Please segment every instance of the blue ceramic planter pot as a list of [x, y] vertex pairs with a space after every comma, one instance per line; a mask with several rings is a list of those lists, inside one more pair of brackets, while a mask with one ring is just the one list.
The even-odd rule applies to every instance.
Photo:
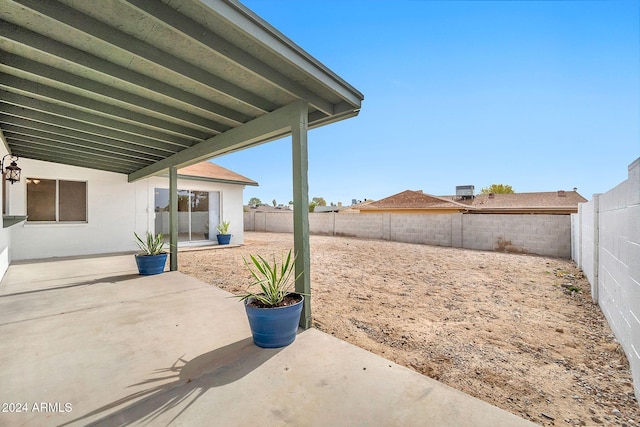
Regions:
[[221, 245], [225, 245], [230, 243], [231, 235], [232, 234], [218, 234], [217, 236], [218, 244]]
[[283, 347], [290, 344], [295, 340], [301, 315], [303, 300], [303, 295], [294, 294], [300, 298], [299, 302], [293, 305], [283, 307], [269, 308], [258, 308], [249, 306], [251, 298], [245, 301], [245, 308], [248, 318], [254, 342], [257, 346], [265, 348], [276, 348]]
[[165, 266], [168, 253], [163, 253], [156, 255], [136, 255], [135, 257], [139, 272], [140, 275], [151, 275], [163, 273]]

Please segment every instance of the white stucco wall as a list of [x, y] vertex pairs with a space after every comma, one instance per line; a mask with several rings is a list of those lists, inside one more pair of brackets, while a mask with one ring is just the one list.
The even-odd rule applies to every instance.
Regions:
[[59, 179], [87, 181], [87, 223], [70, 224], [34, 223], [24, 222], [11, 227], [11, 255], [14, 260], [115, 252], [134, 250], [133, 230], [145, 230], [146, 224], [136, 224], [136, 211], [145, 210], [147, 205], [140, 203], [140, 194], [145, 194], [146, 182], [129, 184], [125, 175], [20, 158], [19, 165], [22, 169], [22, 180], [11, 186], [10, 203], [12, 215], [26, 215], [26, 178]]
[[[19, 165], [22, 169], [22, 181], [10, 186], [10, 215], [26, 215], [26, 178], [63, 179], [87, 182], [88, 223], [72, 224], [32, 223], [24, 222], [10, 228], [6, 246], [10, 248], [7, 255], [9, 260], [31, 259], [131, 251], [137, 250], [132, 233], [143, 235], [148, 231], [154, 232], [154, 188], [168, 188], [168, 178], [154, 177], [129, 184], [126, 175], [27, 159], [19, 159]], [[242, 186], [180, 179], [177, 187], [192, 190], [221, 192], [223, 219], [231, 221], [232, 243], [243, 243]], [[3, 233], [0, 231], [0, 270], [2, 265]]]
[[[7, 270], [11, 260], [10, 246], [11, 244], [11, 228], [0, 227], [0, 279], [2, 278]], [[3, 158], [7, 153], [7, 151], [4, 147], [4, 140], [0, 146], [0, 158]], [[0, 189], [0, 206], [3, 206], [5, 202], [2, 191]], [[7, 189], [9, 191], [10, 184], [6, 183]], [[1, 132], [0, 133], [0, 138], [4, 138]], [[0, 186], [2, 182], [0, 177]], [[7, 212], [8, 216], [11, 213]]]
[[[242, 244], [244, 235], [243, 214], [243, 186], [239, 185], [207, 182], [190, 179], [178, 179], [178, 189], [197, 191], [216, 191], [220, 192], [220, 213], [221, 221], [230, 221], [231, 244]], [[151, 230], [153, 229], [155, 220], [154, 203], [154, 194], [153, 192], [155, 188], [168, 188], [168, 179], [160, 177], [152, 177], [147, 180], [149, 187], [147, 204], [148, 202], [149, 210], [147, 220]], [[216, 228], [218, 224], [210, 224], [211, 240], [215, 240]]]
[[[10, 247], [11, 243], [11, 228], [0, 228], [0, 279], [3, 277], [5, 272], [6, 272], [11, 261]], [[2, 198], [2, 193], [0, 190], [0, 202], [3, 203]]]

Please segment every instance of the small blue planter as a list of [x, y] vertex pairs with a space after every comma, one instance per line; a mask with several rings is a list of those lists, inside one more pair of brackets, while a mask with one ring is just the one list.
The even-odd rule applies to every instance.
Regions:
[[232, 234], [218, 234], [217, 236], [218, 244], [221, 245], [225, 245], [230, 243], [231, 235]]
[[277, 348], [286, 346], [290, 344], [295, 340], [300, 319], [304, 297], [302, 295], [294, 294], [300, 298], [299, 302], [293, 305], [283, 307], [269, 308], [260, 308], [252, 307], [247, 304], [252, 301], [252, 297], [245, 301], [245, 308], [248, 318], [254, 342], [257, 346], [265, 348]]
[[139, 272], [140, 275], [153, 275], [163, 273], [165, 266], [168, 253], [164, 253], [156, 255], [136, 255], [135, 257]]

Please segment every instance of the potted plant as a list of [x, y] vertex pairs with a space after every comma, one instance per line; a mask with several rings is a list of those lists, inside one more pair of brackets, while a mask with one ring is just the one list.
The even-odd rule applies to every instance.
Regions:
[[217, 235], [218, 244], [222, 245], [229, 244], [230, 242], [231, 236], [228, 232], [230, 221], [222, 221], [217, 227], [218, 234]]
[[140, 275], [151, 275], [163, 273], [166, 264], [167, 254], [164, 250], [164, 241], [162, 233], [155, 236], [148, 232], [145, 240], [142, 239], [134, 232], [136, 243], [142, 251], [141, 253], [135, 255], [136, 262]]
[[250, 262], [242, 257], [254, 280], [248, 287], [259, 286], [261, 292], [253, 292], [249, 290], [245, 293], [237, 296], [244, 304], [254, 342], [257, 346], [265, 348], [277, 348], [291, 344], [295, 339], [301, 314], [304, 296], [298, 293], [290, 292], [291, 288], [294, 284], [295, 256], [292, 260], [292, 254], [290, 249], [286, 257], [282, 256], [280, 264], [274, 259], [272, 264], [261, 256], [250, 255]]

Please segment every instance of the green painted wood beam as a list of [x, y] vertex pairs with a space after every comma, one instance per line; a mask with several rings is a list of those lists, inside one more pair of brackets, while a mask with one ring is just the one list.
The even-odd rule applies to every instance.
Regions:
[[63, 90], [41, 83], [10, 75], [4, 74], [0, 80], [0, 86], [6, 89], [28, 97], [40, 99], [49, 103], [64, 105], [105, 117], [122, 121], [128, 124], [140, 125], [149, 130], [156, 131], [147, 135], [161, 140], [165, 138], [162, 134], [171, 134], [178, 137], [197, 142], [212, 136], [211, 132], [204, 132], [159, 118], [146, 115], [133, 110], [113, 105]]
[[308, 205], [309, 201], [308, 184], [308, 143], [307, 139], [308, 121], [308, 105], [300, 107], [292, 123], [293, 193], [294, 209], [293, 213], [294, 219], [294, 251], [296, 255], [295, 272], [297, 279], [295, 285], [296, 292], [305, 294], [305, 298], [300, 323], [300, 327], [307, 329], [312, 326], [311, 307], [310, 260]]
[[170, 238], [170, 271], [178, 271], [178, 208], [177, 168], [172, 166], [169, 170], [169, 196], [170, 212], [169, 216]]
[[160, 3], [155, 0], [127, 0], [138, 8], [159, 21], [171, 26], [171, 28], [190, 38], [195, 43], [201, 44], [240, 66], [248, 72], [261, 77], [266, 81], [281, 88], [297, 98], [305, 99], [316, 108], [327, 114], [333, 114], [333, 104], [315, 93], [287, 77], [277, 70], [269, 66], [222, 37], [208, 30], [208, 28], [189, 18], [177, 12], [174, 7]]
[[128, 181], [133, 182], [158, 174], [173, 166], [183, 167], [221, 155], [236, 151], [286, 136], [291, 132], [292, 122], [292, 117], [296, 117], [301, 108], [307, 109], [308, 104], [302, 101], [298, 101], [261, 116], [242, 125], [192, 146], [153, 164], [129, 174]]
[[[0, 114], [0, 121], [4, 127], [14, 126], [22, 129], [22, 133], [30, 134], [34, 130], [50, 134], [50, 138], [54, 141], [59, 141], [59, 138], [73, 140], [78, 144], [86, 147], [93, 146], [104, 150], [118, 156], [125, 156], [134, 158], [149, 163], [161, 160], [165, 154], [163, 151], [152, 148], [134, 146], [128, 143], [88, 133], [38, 121], [33, 121], [27, 118], [18, 117]], [[2, 109], [0, 106], [0, 113]]]
[[[46, 52], [45, 56], [38, 57], [40, 62], [47, 62], [51, 65], [37, 65], [34, 71], [39, 75], [44, 75], [51, 79], [79, 88], [104, 95], [110, 98], [114, 97], [128, 103], [142, 105], [145, 109], [157, 111], [184, 120], [189, 123], [193, 121], [194, 116], [176, 108], [167, 108], [163, 104], [153, 101], [148, 97], [158, 94], [216, 115], [227, 125], [234, 126], [247, 120], [247, 116], [213, 101], [185, 91], [95, 56], [16, 25], [0, 20], [0, 38], [19, 47], [19, 51], [29, 52], [30, 56], [40, 56], [39, 52]], [[79, 77], [55, 68], [55, 63], [59, 60], [74, 64], [89, 70], [97, 70], [96, 74], [109, 76], [120, 81], [121, 87], [128, 87], [126, 91], [97, 82]], [[23, 70], [27, 75], [33, 67], [32, 61], [13, 55], [7, 55], [0, 66]], [[188, 114], [187, 118], [183, 117], [183, 113]], [[34, 46], [41, 47], [33, 51]]]
[[[142, 29], [134, 38], [123, 32], [116, 31], [108, 24], [83, 13], [69, 6], [55, 2], [43, 2], [36, 0], [13, 0], [22, 6], [63, 24], [52, 28], [52, 40], [60, 36], [54, 32], [71, 31], [78, 31], [104, 43], [104, 51], [119, 59], [134, 62], [140, 60], [154, 65], [149, 68], [162, 67], [170, 72], [182, 75], [204, 86], [215, 88], [224, 96], [236, 101], [244, 103], [249, 107], [267, 111], [276, 107], [273, 103], [254, 93], [225, 79], [208, 72], [185, 60], [180, 57], [172, 55], [144, 41], [145, 36], [149, 37], [148, 31], [145, 35]], [[106, 6], [96, 5], [98, 9]]]
[[[68, 118], [70, 116], [65, 116], [53, 114], [48, 111], [45, 106], [40, 110], [31, 108], [23, 104], [19, 105], [14, 105], [0, 103], [0, 113], [14, 117], [45, 123], [87, 134], [89, 137], [93, 136], [106, 138], [133, 150], [159, 152], [166, 156], [176, 152], [184, 147], [171, 143], [157, 140], [90, 123]], [[9, 119], [9, 123], [13, 123], [13, 119]]]

